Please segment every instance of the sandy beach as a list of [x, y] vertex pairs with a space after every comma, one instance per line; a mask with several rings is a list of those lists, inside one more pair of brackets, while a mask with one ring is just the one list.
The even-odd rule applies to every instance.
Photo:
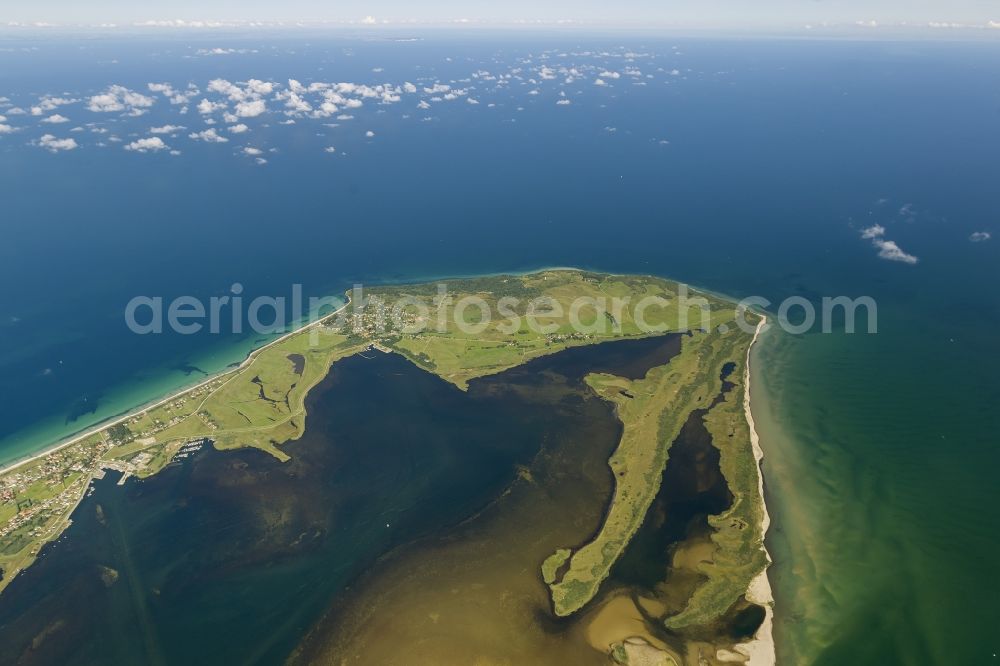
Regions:
[[[750, 666], [773, 666], [776, 662], [776, 657], [773, 632], [774, 599], [766, 568], [751, 582], [746, 594], [748, 601], [761, 605], [765, 610], [765, 617], [753, 640], [736, 646], [735, 650], [748, 659], [744, 662]], [[763, 455], [751, 410], [751, 395], [750, 391], [751, 377], [750, 360], [752, 350], [767, 322], [767, 318], [762, 318], [755, 331], [753, 339], [748, 349], [745, 373], [744, 411], [749, 425], [752, 445], [758, 468], [758, 485], [763, 511], [761, 523], [761, 533], [765, 536], [770, 524], [770, 519], [764, 499], [763, 476], [760, 467]], [[769, 566], [772, 561], [765, 548]]]

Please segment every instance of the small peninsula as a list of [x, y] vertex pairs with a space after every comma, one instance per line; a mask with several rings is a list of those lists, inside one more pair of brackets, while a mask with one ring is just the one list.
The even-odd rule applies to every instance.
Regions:
[[[569, 617], [586, 611], [642, 526], [661, 488], [673, 445], [687, 424], [697, 422], [711, 437], [730, 502], [727, 509], [707, 518], [711, 528], [703, 555], [694, 566], [698, 578], [679, 610], [657, 612], [648, 604], [635, 606], [669, 638], [706, 641], [719, 647], [720, 660], [758, 664], [773, 663], [773, 647], [769, 647], [771, 602], [764, 573], [769, 560], [762, 541], [768, 520], [761, 490], [759, 455], [748, 404], [749, 351], [765, 319], [725, 299], [658, 277], [614, 275], [560, 268], [522, 275], [503, 275], [367, 288], [362, 299], [351, 295], [341, 309], [253, 352], [239, 367], [0, 472], [0, 594], [69, 525], [73, 511], [107, 469], [122, 473], [121, 480], [149, 477], [208, 443], [220, 450], [254, 447], [285, 462], [307, 427], [306, 395], [325, 378], [336, 361], [374, 350], [396, 354], [465, 391], [471, 382], [570, 348], [671, 334], [679, 336], [679, 351], [668, 361], [634, 377], [594, 371], [582, 380], [596, 396], [612, 405], [621, 426], [620, 442], [607, 463], [615, 484], [601, 526], [586, 543], [566, 543], [537, 564], [536, 579], [548, 588], [553, 616]], [[622, 636], [601, 649], [616, 663], [686, 662], [676, 645], [643, 636]], [[761, 633], [738, 640], [711, 641], [724, 619], [756, 613], [759, 608]]]

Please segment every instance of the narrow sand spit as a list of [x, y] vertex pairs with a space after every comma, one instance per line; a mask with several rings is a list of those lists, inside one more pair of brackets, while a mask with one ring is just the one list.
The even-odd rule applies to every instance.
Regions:
[[[750, 584], [746, 594], [748, 601], [761, 605], [765, 610], [765, 618], [752, 640], [738, 645], [733, 649], [748, 658], [745, 663], [751, 666], [773, 666], [776, 662], [775, 647], [773, 637], [773, 595], [765, 568]], [[767, 322], [766, 318], [762, 318], [755, 331], [753, 339], [747, 353], [745, 376], [744, 410], [750, 430], [751, 441], [758, 468], [758, 485], [763, 511], [761, 526], [762, 535], [766, 534], [770, 524], [770, 519], [764, 499], [763, 478], [760, 466], [763, 455], [750, 406], [750, 357], [752, 349]], [[772, 560], [765, 549], [769, 566]]]

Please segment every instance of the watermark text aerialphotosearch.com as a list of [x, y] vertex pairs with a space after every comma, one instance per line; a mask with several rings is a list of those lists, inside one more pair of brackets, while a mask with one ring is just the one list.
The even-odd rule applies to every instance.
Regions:
[[[364, 332], [410, 334], [456, 331], [475, 336], [492, 327], [500, 333], [512, 335], [526, 326], [538, 334], [553, 334], [568, 325], [571, 332], [583, 335], [605, 335], [621, 333], [623, 321], [631, 320], [640, 333], [651, 334], [689, 330], [707, 330], [712, 327], [710, 302], [704, 296], [680, 283], [675, 297], [647, 296], [637, 299], [609, 296], [576, 298], [567, 304], [546, 295], [527, 300], [507, 295], [491, 302], [477, 295], [452, 296], [446, 283], [438, 283], [434, 296], [401, 296], [391, 301], [366, 293], [363, 285], [354, 285], [347, 303], [335, 297], [303, 297], [301, 284], [292, 285], [291, 296], [257, 296], [250, 300], [243, 297], [243, 285], [234, 282], [229, 294], [202, 299], [190, 295], [168, 299], [152, 296], [136, 296], [125, 307], [125, 322], [132, 332], [144, 335], [171, 332], [179, 334], [251, 332], [262, 335], [286, 334], [304, 322], [311, 324], [323, 320], [325, 325], [339, 332], [359, 334]], [[877, 333], [877, 303], [870, 297], [823, 297], [818, 304], [801, 296], [792, 296], [776, 304], [763, 297], [753, 296], [736, 302], [734, 321], [715, 326], [724, 333], [732, 325], [750, 334], [757, 324], [747, 320], [747, 312], [770, 312], [769, 322], [792, 334], [833, 331], [856, 332], [858, 320], [864, 322], [865, 333]], [[668, 325], [662, 315], [667, 309], [674, 313]]]

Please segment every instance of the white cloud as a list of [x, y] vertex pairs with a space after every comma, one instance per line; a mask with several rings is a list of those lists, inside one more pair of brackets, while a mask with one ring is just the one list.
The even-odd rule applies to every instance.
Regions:
[[143, 153], [152, 151], [153, 152], [168, 149], [168, 147], [159, 136], [139, 139], [124, 146], [125, 150]]
[[41, 120], [41, 122], [53, 124], [59, 124], [69, 122], [69, 118], [66, 117], [59, 114], [54, 114], [50, 116]]
[[182, 126], [168, 124], [163, 126], [150, 128], [150, 133], [155, 134], [171, 134], [186, 129]]
[[75, 99], [49, 96], [45, 96], [40, 99], [39, 103], [31, 108], [31, 115], [40, 115], [44, 112], [51, 111], [61, 106], [68, 105], [79, 101]]
[[572, 103], [571, 100], [565, 99], [561, 99], [556, 102], [557, 105], [569, 105]]
[[0, 124], [0, 134], [7, 134], [12, 133], [15, 129], [11, 126], [6, 124]]
[[599, 86], [606, 86], [607, 84], [603, 79], [599, 78], [598, 78], [594, 81], [594, 85]]
[[154, 99], [149, 97], [122, 87], [118, 87], [123, 100], [125, 104], [131, 107], [151, 107], [155, 103]]
[[235, 110], [235, 114], [240, 117], [256, 117], [262, 114], [266, 111], [266, 106], [263, 100], [258, 99], [256, 100], [238, 103]]
[[369, 130], [369, 131], [366, 132], [365, 136], [368, 138], [372, 138], [376, 135], [375, 134], [374, 132]]
[[314, 115], [319, 118], [326, 118], [334, 114], [339, 110], [336, 104], [330, 101], [324, 101]]
[[248, 79], [246, 86], [247, 90], [254, 94], [263, 95], [267, 95], [272, 93], [274, 89], [274, 84], [271, 82], [267, 82], [256, 79]]
[[239, 134], [247, 132], [249, 128], [246, 124], [241, 123], [228, 127], [228, 131], [235, 134]]
[[892, 261], [897, 261], [909, 264], [915, 264], [919, 261], [917, 257], [903, 251], [895, 242], [890, 240], [877, 239], [872, 242], [879, 250], [878, 257]]
[[407, 93], [416, 93], [418, 89], [416, 85], [415, 85], [410, 82], [405, 82], [403, 86], [403, 90]]
[[114, 112], [129, 111], [131, 115], [140, 115], [155, 103], [154, 99], [120, 85], [112, 85], [103, 93], [93, 96], [89, 100], [87, 107], [91, 112]]
[[243, 153], [249, 156], [258, 156], [264, 153], [263, 151], [257, 148], [248, 146], [243, 148]]
[[226, 104], [221, 102], [212, 102], [207, 99], [202, 99], [197, 106], [198, 112], [203, 115], [207, 115], [226, 108]]
[[361, 23], [365, 25], [372, 25], [376, 24], [376, 20], [373, 16], [369, 15], [361, 19]]
[[604, 70], [599, 73], [598, 77], [605, 79], [619, 79], [622, 75], [616, 71]]
[[240, 101], [246, 98], [246, 94], [243, 89], [227, 80], [219, 78], [210, 81], [207, 87], [208, 91], [218, 93], [227, 96], [234, 101]]
[[214, 128], [210, 128], [200, 132], [188, 134], [190, 139], [204, 141], [210, 143], [221, 143], [228, 142], [227, 138], [220, 136]]
[[981, 231], [972, 233], [969, 237], [969, 241], [976, 243], [983, 242], [991, 239], [991, 233], [986, 231]]
[[286, 106], [289, 110], [289, 113], [306, 113], [312, 110], [312, 106], [297, 93], [293, 91], [289, 93], [286, 102]]
[[45, 134], [38, 140], [38, 145], [52, 152], [67, 151], [75, 149], [79, 146], [73, 138], [63, 139], [58, 139], [54, 136], [50, 134]]
[[327, 153], [335, 153], [337, 149], [333, 146], [328, 146], [323, 150]]
[[872, 241], [873, 246], [879, 250], [878, 256], [883, 259], [911, 264], [915, 264], [919, 261], [916, 256], [909, 254], [904, 251], [893, 241], [884, 238], [886, 230], [882, 225], [876, 224], [861, 230], [861, 238]]
[[172, 98], [177, 94], [170, 84], [164, 83], [156, 83], [147, 83], [148, 90], [152, 92], [157, 92], [168, 98]]
[[203, 56], [224, 55], [228, 55], [240, 53], [240, 54], [249, 52], [251, 52], [245, 49], [223, 48], [219, 47], [215, 47], [210, 49], [199, 49], [196, 51], [196, 55]]
[[138, 27], [180, 28], [211, 28], [234, 27], [243, 27], [247, 23], [238, 21], [209, 21], [195, 20], [191, 21], [185, 20], [145, 20], [147, 21], [135, 22], [131, 25]]
[[125, 106], [117, 96], [109, 93], [104, 93], [90, 98], [87, 108], [93, 112], [115, 112], [124, 110]]
[[883, 226], [876, 224], [862, 230], [861, 235], [863, 239], [872, 239], [884, 236], [886, 230]]

